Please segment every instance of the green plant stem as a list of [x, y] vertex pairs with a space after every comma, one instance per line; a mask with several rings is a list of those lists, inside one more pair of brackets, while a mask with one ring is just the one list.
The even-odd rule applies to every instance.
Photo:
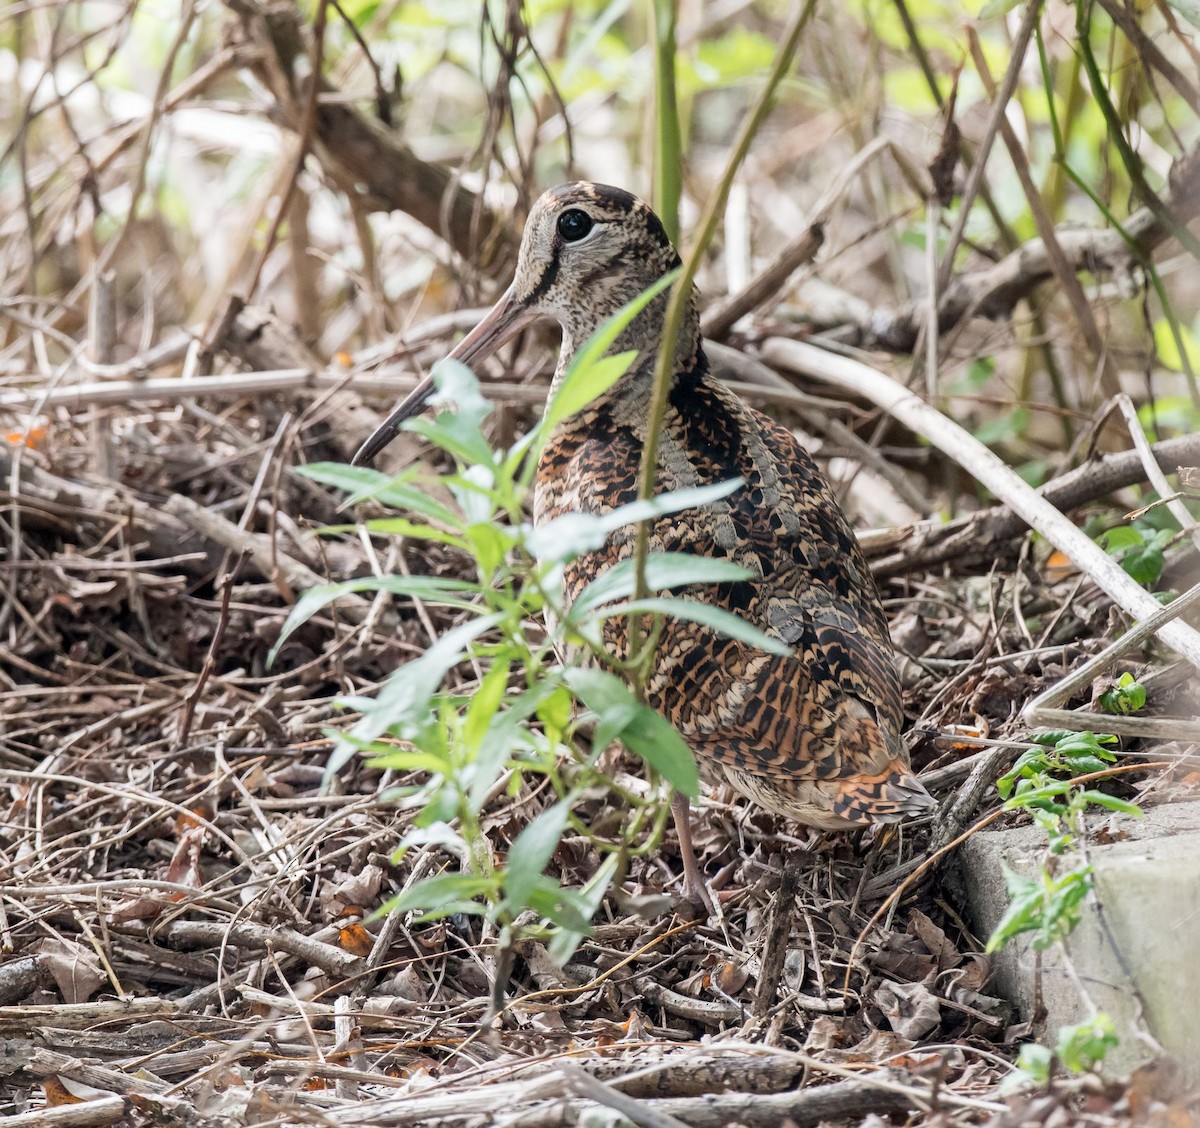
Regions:
[[[909, 45], [930, 91], [931, 96], [939, 111], [945, 109], [945, 99], [942, 94], [931, 62], [905, 0], [892, 0], [909, 41]], [[1008, 252], [1020, 245], [1020, 240], [1004, 219], [986, 181], [981, 180], [979, 194], [999, 235], [1001, 243]], [[973, 168], [976, 159], [964, 145], [960, 156], [964, 166], [969, 171]]]
[[[1055, 163], [1072, 183], [1089, 198], [1105, 219], [1124, 239], [1145, 270], [1147, 278], [1157, 297], [1183, 366], [1193, 404], [1200, 408], [1200, 384], [1191, 365], [1189, 355], [1178, 320], [1171, 305], [1163, 283], [1150, 254], [1143, 250], [1127, 232], [1098, 194], [1068, 162], [1066, 147], [1067, 141], [1060, 123], [1052, 90], [1049, 62], [1043, 41], [1039, 35], [1037, 40], [1044, 85], [1047, 93], [1048, 114], [1055, 148]], [[1081, 52], [1091, 85], [1100, 83], [1094, 60], [1084, 32], [1090, 28], [1081, 26], [1080, 32]], [[1170, 221], [1165, 221], [1169, 231], [1179, 227], [1170, 216]], [[1091, 68], [1086, 66], [1087, 58], [1092, 58]]]
[[1110, 98], [1091, 47], [1090, 39], [1092, 0], [1077, 0], [1077, 38], [1083, 64], [1095, 102], [1105, 119], [1111, 139], [1139, 198], [1147, 205], [1162, 224], [1193, 257], [1200, 259], [1200, 241], [1177, 220], [1146, 181], [1141, 157], [1133, 150], [1124, 134], [1120, 117]]
[[[760, 127], [771, 107], [775, 91], [794, 58], [804, 29], [816, 5], [816, 0], [807, 1], [793, 16], [762, 89], [742, 124], [737, 140], [718, 184], [710, 197], [679, 278], [672, 290], [665, 317], [662, 341], [656, 361], [647, 432], [639, 474], [639, 499], [653, 497], [656, 483], [659, 441], [675, 366], [679, 335], [698, 269], [724, 210], [733, 181]], [[646, 594], [645, 563], [649, 545], [649, 523], [643, 520], [638, 526], [635, 550], [636, 596], [641, 599]], [[630, 655], [641, 655], [646, 639], [638, 616], [630, 622]], [[640, 694], [645, 683], [647, 664], [634, 658], [636, 689]]]
[[651, 0], [654, 44], [654, 77], [655, 83], [653, 161], [653, 189], [654, 207], [672, 241], [677, 242], [679, 238], [679, 203], [682, 191], [682, 142], [676, 83], [676, 36], [677, 0]]

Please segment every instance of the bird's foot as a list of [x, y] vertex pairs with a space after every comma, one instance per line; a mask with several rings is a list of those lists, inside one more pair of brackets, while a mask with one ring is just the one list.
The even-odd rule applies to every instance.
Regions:
[[690, 831], [690, 809], [687, 797], [677, 792], [672, 798], [672, 811], [675, 819], [684, 871], [683, 890], [683, 904], [692, 908], [693, 914], [690, 919], [696, 919], [702, 915], [709, 917], [720, 917], [719, 901], [709, 886], [699, 866], [695, 853]]

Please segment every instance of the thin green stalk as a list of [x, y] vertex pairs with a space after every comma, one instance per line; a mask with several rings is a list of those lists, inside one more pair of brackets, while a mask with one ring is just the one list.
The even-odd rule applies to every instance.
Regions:
[[[763, 87], [743, 122], [733, 151], [703, 214], [690, 252], [685, 261], [668, 303], [661, 345], [656, 361], [647, 432], [639, 474], [639, 498], [648, 499], [653, 496], [656, 483], [659, 441], [672, 380], [679, 335], [691, 295], [693, 284], [705, 251], [714, 236], [734, 179], [753, 140], [771, 108], [774, 95], [798, 48], [802, 33], [816, 5], [816, 0], [807, 0], [792, 18]], [[635, 567], [638, 599], [646, 595], [645, 566], [649, 543], [649, 522], [643, 521], [638, 526], [635, 550]], [[630, 656], [642, 650], [645, 636], [638, 616], [630, 624]], [[638, 693], [644, 685], [646, 664], [635, 661]]]
[[[892, 0], [909, 41], [909, 45], [925, 80], [938, 111], [945, 109], [945, 100], [942, 94], [931, 62], [905, 0]], [[986, 181], [981, 181], [979, 194], [990, 216], [1005, 249], [1009, 251], [1016, 249], [1020, 241], [1005, 220]], [[961, 154], [963, 165], [969, 172], [973, 167], [977, 158], [972, 155], [967, 146], [963, 146]]]
[[[1055, 99], [1055, 82], [1053, 78], [1042, 32], [1040, 26], [1034, 30], [1044, 88], [1047, 96], [1048, 110], [1054, 145], [1057, 153], [1064, 155], [1071, 140], [1071, 132], [1078, 119], [1085, 94], [1084, 88], [1080, 79], [1082, 66], [1079, 56], [1073, 53], [1066, 62], [1065, 94], [1063, 118], [1066, 126], [1065, 135], [1060, 126]], [[1054, 218], [1060, 221], [1065, 200], [1065, 182], [1062, 160], [1051, 161], [1044, 186], [1043, 195]]]
[[677, 0], [652, 0], [652, 15], [654, 39], [654, 68], [655, 90], [653, 158], [653, 191], [654, 207], [672, 241], [679, 240], [679, 206], [682, 190], [682, 138], [677, 96], [676, 69], [676, 36]]
[[1119, 115], [1110, 98], [1091, 47], [1090, 39], [1091, 23], [1091, 0], [1077, 0], [1077, 36], [1083, 65], [1088, 77], [1093, 97], [1107, 124], [1110, 137], [1132, 182], [1136, 194], [1150, 209], [1158, 220], [1193, 257], [1200, 259], [1200, 241], [1173, 216], [1145, 179], [1143, 162], [1125, 137]]
[[[1055, 148], [1055, 163], [1072, 183], [1089, 198], [1110, 225], [1123, 237], [1133, 253], [1138, 258], [1157, 297], [1183, 365], [1192, 402], [1200, 407], [1200, 385], [1193, 370], [1178, 320], [1171, 306], [1163, 283], [1150, 254], [1146, 253], [1127, 232], [1098, 194], [1070, 164], [1067, 157], [1066, 142], [1056, 109], [1050, 77], [1049, 61], [1040, 34], [1038, 40], [1039, 57], [1047, 96], [1049, 117]], [[1093, 91], [1100, 88], [1100, 77], [1085, 34], [1090, 31], [1090, 22], [1080, 25], [1081, 52]], [[1076, 13], [1080, 21], [1084, 19], [1082, 8]], [[1168, 224], [1168, 229], [1174, 230], [1179, 224]], [[1092, 59], [1091, 66], [1086, 65], [1088, 58]], [[1102, 113], [1108, 118], [1102, 105]]]

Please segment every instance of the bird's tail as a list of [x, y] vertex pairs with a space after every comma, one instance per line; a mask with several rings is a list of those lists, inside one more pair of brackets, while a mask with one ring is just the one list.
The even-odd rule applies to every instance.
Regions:
[[839, 780], [833, 803], [833, 814], [855, 825], [894, 823], [932, 811], [938, 804], [908, 767], [900, 759], [892, 759], [881, 772], [873, 775], [858, 774]]

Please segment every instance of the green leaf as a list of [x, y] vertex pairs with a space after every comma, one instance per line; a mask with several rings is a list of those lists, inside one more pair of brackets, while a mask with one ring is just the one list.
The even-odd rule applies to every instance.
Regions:
[[282, 645], [297, 628], [330, 603], [345, 595], [367, 591], [386, 591], [392, 594], [417, 598], [436, 605], [471, 610], [476, 606], [469, 601], [459, 598], [457, 594], [475, 591], [477, 586], [468, 582], [437, 577], [388, 575], [359, 578], [309, 589], [297, 601], [289, 613], [281, 629], [279, 637], [268, 653], [268, 666], [273, 663]]
[[454, 529], [461, 525], [461, 518], [452, 510], [437, 501], [410, 481], [419, 473], [419, 468], [413, 468], [398, 476], [391, 476], [368, 467], [361, 467], [325, 462], [297, 468], [296, 472], [308, 478], [343, 490], [349, 494], [344, 504], [351, 505], [372, 499], [389, 506], [410, 511]]
[[1038, 927], [1038, 915], [1043, 900], [1041, 883], [1017, 874], [1002, 863], [1006, 887], [1010, 898], [1009, 906], [995, 927], [986, 944], [985, 953], [990, 954], [999, 950], [1014, 936]]
[[563, 672], [567, 684], [602, 723], [607, 719], [611, 722], [612, 736], [621, 740], [628, 749], [644, 759], [680, 792], [693, 799], [699, 796], [699, 778], [695, 760], [691, 750], [676, 729], [653, 709], [639, 702], [625, 683], [619, 678], [604, 671], [588, 668], [568, 668]]
[[538, 559], [554, 561], [569, 560], [583, 553], [601, 549], [612, 531], [637, 522], [710, 504], [733, 493], [744, 485], [741, 478], [705, 486], [686, 488], [659, 494], [650, 499], [630, 502], [602, 515], [578, 513], [569, 513], [537, 527], [527, 539], [527, 548]]
[[1119, 1043], [1114, 1022], [1108, 1014], [1100, 1013], [1090, 1020], [1076, 1025], [1060, 1028], [1056, 1042], [1056, 1053], [1063, 1065], [1072, 1073], [1081, 1073], [1091, 1069], [1102, 1061], [1110, 1050], [1116, 1047]]
[[[725, 558], [700, 556], [687, 553], [651, 553], [646, 556], [644, 572], [647, 591], [667, 590], [699, 584], [715, 584], [754, 579], [756, 573]], [[572, 604], [571, 615], [577, 619], [592, 609], [610, 601], [627, 598], [636, 591], [635, 559], [631, 557], [617, 563], [588, 584]]]
[[433, 774], [447, 774], [453, 769], [449, 761], [433, 752], [382, 744], [373, 745], [381, 750], [367, 761], [369, 766], [398, 772], [421, 771]]
[[403, 892], [389, 905], [390, 911], [397, 912], [419, 911], [432, 917], [452, 914], [463, 911], [464, 904], [471, 904], [474, 898], [485, 895], [493, 890], [493, 882], [486, 877], [468, 873], [448, 873], [419, 881]]
[[331, 753], [326, 772], [332, 774], [353, 755], [361, 744], [373, 743], [390, 730], [412, 734], [428, 721], [433, 697], [449, 670], [465, 658], [470, 643], [503, 620], [503, 613], [496, 612], [466, 621], [445, 633], [420, 657], [399, 667], [389, 678], [373, 700], [353, 700], [363, 715], [339, 740]]
[[1079, 732], [1071, 732], [1059, 738], [1055, 744], [1055, 751], [1064, 755], [1080, 753], [1089, 753], [1109, 762], [1115, 761], [1116, 755], [1103, 745], [1116, 745], [1118, 738], [1110, 734], [1098, 734], [1086, 730]]
[[539, 875], [527, 895], [529, 907], [546, 919], [562, 928], [582, 936], [590, 932], [591, 928], [590, 918], [584, 912], [585, 906], [578, 894], [562, 887], [552, 879]]
[[478, 689], [471, 697], [464, 719], [461, 737], [464, 745], [472, 751], [477, 751], [494, 721], [506, 694], [510, 668], [510, 660], [498, 656], [487, 671]]
[[1020, 1047], [1017, 1062], [1017, 1067], [1030, 1081], [1039, 1086], [1045, 1086], [1050, 1081], [1050, 1069], [1053, 1056], [1048, 1048], [1037, 1043], [1026, 1043]]
[[675, 597], [652, 597], [621, 604], [605, 609], [604, 616], [643, 614], [662, 614], [669, 617], [694, 622], [713, 629], [726, 636], [775, 655], [790, 656], [794, 651], [779, 639], [770, 636], [730, 611], [694, 600]]
[[1067, 936], [1080, 920], [1082, 903], [1092, 888], [1092, 866], [1083, 866], [1075, 870], [1051, 878], [1046, 873], [1042, 875], [1048, 886], [1045, 896], [1045, 908], [1032, 943], [1034, 949], [1043, 950]]
[[1005, 15], [1016, 7], [1020, 0], [987, 0], [981, 8], [977, 18], [980, 22], [997, 18]]
[[1055, 745], [1060, 741], [1076, 736], [1072, 730], [1041, 730], [1030, 733], [1028, 737], [1030, 742], [1040, 745]]
[[530, 893], [540, 878], [561, 839], [570, 811], [569, 802], [563, 800], [544, 810], [527, 825], [513, 842], [508, 853], [505, 869], [504, 883], [506, 895], [515, 914], [527, 906]]
[[1089, 754], [1075, 754], [1064, 757], [1065, 765], [1073, 775], [1086, 775], [1104, 771], [1111, 766], [1109, 762]]
[[493, 456], [492, 449], [475, 421], [468, 416], [459, 413], [443, 412], [432, 419], [421, 417], [412, 418], [405, 422], [404, 429], [413, 432], [467, 464], [489, 464]]
[[1132, 674], [1124, 672], [1115, 685], [1100, 695], [1099, 704], [1105, 712], [1118, 715], [1128, 715], [1139, 711], [1145, 706], [1147, 697], [1145, 687], [1135, 680]]
[[1122, 556], [1120, 562], [1122, 567], [1129, 576], [1140, 584], [1154, 584], [1161, 576], [1165, 563], [1165, 558], [1161, 547], [1151, 542], [1142, 546], [1128, 549]]
[[1136, 804], [1094, 789], [1087, 789], [1082, 792], [1082, 797], [1090, 803], [1095, 804], [1110, 810], [1136, 818], [1144, 818], [1144, 813], [1141, 807]]
[[1127, 550], [1133, 547], [1141, 547], [1145, 542], [1145, 538], [1142, 532], [1132, 525], [1126, 525], [1107, 530], [1102, 536], [1105, 549], [1111, 554], [1116, 554]]
[[[1160, 318], [1153, 324], [1153, 335], [1159, 361], [1164, 367], [1180, 372], [1187, 370], [1194, 372], [1200, 371], [1200, 344], [1186, 325], [1178, 323], [1179, 336], [1183, 346], [1182, 353], [1167, 318]], [[1167, 0], [1168, 4], [1196, 26], [1200, 28], [1200, 0]], [[1184, 364], [1184, 353], [1186, 353], [1188, 364]]]
[[548, 436], [557, 423], [576, 414], [608, 389], [627, 372], [637, 352], [626, 352], [614, 357], [604, 356], [620, 334], [649, 303], [675, 281], [680, 271], [675, 270], [661, 278], [607, 319], [575, 354], [554, 397], [547, 405], [537, 431]]
[[432, 541], [452, 546], [467, 551], [466, 541], [460, 536], [442, 530], [434, 526], [412, 521], [406, 518], [389, 518], [375, 519], [364, 523], [362, 527], [369, 532], [378, 535], [399, 536], [414, 539]]
[[1038, 805], [1043, 804], [1070, 791], [1072, 786], [1068, 780], [1056, 780], [1044, 783], [1040, 786], [1034, 786], [1026, 788], [1018, 787], [1016, 794], [1004, 804], [1007, 809], [1018, 809], [1025, 806]]

